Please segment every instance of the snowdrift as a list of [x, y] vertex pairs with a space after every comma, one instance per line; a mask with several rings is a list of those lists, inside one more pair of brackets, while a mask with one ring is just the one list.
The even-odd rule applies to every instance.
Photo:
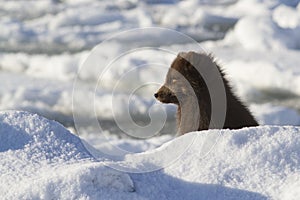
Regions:
[[[171, 149], [183, 143], [192, 141], [191, 145], [186, 150], [179, 159], [175, 160], [172, 164], [159, 170], [147, 173], [125, 173], [109, 168], [112, 163], [100, 158], [96, 160], [87, 150], [80, 139], [71, 133], [58, 123], [27, 112], [9, 111], [0, 113], [0, 192], [3, 199], [250, 199], [300, 199], [300, 129], [296, 127], [284, 127], [268, 126], [253, 128], [247, 128], [233, 131], [227, 130], [213, 130], [190, 133], [166, 143], [154, 151], [159, 152], [163, 149]], [[153, 165], [153, 160], [134, 159], [150, 153], [152, 150], [141, 153], [128, 155], [117, 164], [126, 164], [131, 163], [132, 167], [143, 165]], [[127, 145], [130, 145], [130, 141], [126, 140]], [[169, 151], [170, 156], [173, 151]]]
[[89, 197], [96, 197], [100, 196], [105, 188], [110, 191], [118, 190], [123, 191], [133, 191], [133, 184], [129, 176], [106, 167], [100, 162], [96, 162], [84, 146], [79, 138], [71, 133], [62, 126], [56, 122], [48, 120], [37, 115], [24, 112], [1, 112], [0, 117], [0, 168], [1, 176], [0, 193], [3, 199], [85, 199]]

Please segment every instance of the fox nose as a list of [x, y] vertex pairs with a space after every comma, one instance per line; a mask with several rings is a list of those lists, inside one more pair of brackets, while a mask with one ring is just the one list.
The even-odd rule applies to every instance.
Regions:
[[154, 96], [156, 99], [158, 97], [158, 93], [155, 93]]

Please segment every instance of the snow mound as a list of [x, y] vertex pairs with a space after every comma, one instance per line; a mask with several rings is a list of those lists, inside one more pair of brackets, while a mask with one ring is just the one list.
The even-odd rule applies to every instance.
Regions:
[[31, 160], [46, 160], [50, 161], [55, 160], [64, 161], [90, 158], [89, 153], [85, 149], [79, 138], [69, 132], [61, 125], [54, 121], [50, 121], [35, 114], [30, 114], [26, 112], [16, 111], [10, 111], [8, 112], [2, 112], [0, 116], [0, 124], [1, 122], [0, 135], [1, 143], [0, 152], [9, 152], [11, 153], [25, 150], [27, 158]]
[[[265, 126], [232, 130], [212, 130], [190, 133], [168, 142], [157, 148], [140, 153], [126, 155], [123, 160], [116, 162], [101, 159], [97, 161], [92, 157], [78, 137], [72, 134], [59, 124], [36, 115], [25, 112], [9, 111], [0, 113], [0, 170], [1, 178], [0, 191], [4, 199], [156, 199], [252, 199], [263, 200], [267, 199], [294, 200], [299, 199], [300, 175], [300, 128], [289, 126], [282, 127], [276, 126]], [[172, 156], [175, 150], [189, 143], [188, 147], [178, 159], [158, 170], [146, 173], [134, 173], [128, 174], [111, 169], [106, 166], [128, 166], [134, 168], [141, 167], [150, 168], [154, 165], [160, 165], [166, 155]], [[119, 146], [125, 145], [135, 148], [136, 140], [116, 140]], [[157, 137], [156, 140], [166, 141], [166, 137]], [[157, 158], [146, 156], [155, 153]], [[143, 141], [138, 141], [141, 148]], [[150, 144], [145, 142], [145, 146]]]
[[[197, 137], [190, 149], [184, 154], [180, 158], [176, 163], [170, 167], [165, 169], [165, 173], [177, 178], [195, 183], [210, 184], [214, 184], [246, 191], [251, 191], [256, 193], [262, 195], [259, 199], [299, 199], [300, 195], [299, 189], [300, 185], [300, 127], [288, 127], [264, 126], [255, 128], [246, 128], [239, 130], [212, 130], [188, 134], [178, 139], [182, 140], [182, 142], [192, 140], [196, 133]], [[213, 148], [208, 148], [205, 145], [201, 147], [201, 143], [208, 144], [207, 139], [208, 136], [212, 138], [218, 138]], [[213, 199], [222, 199], [219, 195], [218, 198], [210, 198]], [[209, 150], [208, 155], [203, 153]], [[238, 199], [244, 199], [243, 195]]]
[[[247, 199], [269, 199], [282, 200], [299, 199], [300, 195], [299, 191], [300, 181], [300, 128], [289, 126], [262, 126], [260, 127], [246, 128], [238, 130], [212, 130], [190, 133], [168, 142], [156, 149], [137, 154], [129, 154], [125, 156], [124, 160], [117, 163], [112, 163], [111, 166], [118, 164], [120, 169], [125, 166], [138, 170], [145, 168], [153, 168], [164, 165], [163, 169], [146, 173], [138, 173], [130, 174], [137, 192], [128, 196], [125, 195], [123, 199], [138, 199], [144, 197], [148, 199]], [[163, 162], [170, 157], [174, 157], [175, 151], [188, 143], [191, 144], [180, 157], [167, 164]], [[126, 141], [126, 145], [130, 145], [130, 141]], [[157, 156], [150, 156], [153, 154]]]
[[105, 190], [133, 191], [133, 183], [128, 175], [108, 168], [101, 162], [95, 162], [95, 160], [85, 148], [80, 139], [66, 130], [63, 126], [56, 122], [48, 120], [37, 115], [25, 112], [11, 111], [0, 113], [0, 168], [1, 176], [0, 193], [6, 195], [1, 198], [8, 199], [71, 199], [86, 198], [98, 195]]

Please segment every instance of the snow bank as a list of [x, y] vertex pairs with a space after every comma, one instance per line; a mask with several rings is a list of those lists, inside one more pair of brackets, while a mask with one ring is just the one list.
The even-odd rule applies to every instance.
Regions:
[[[299, 127], [277, 127], [266, 126], [255, 128], [246, 128], [239, 130], [232, 131], [228, 130], [212, 130], [204, 132], [188, 134], [179, 139], [184, 141], [193, 139], [197, 135], [193, 145], [180, 158], [175, 164], [165, 169], [166, 173], [178, 178], [196, 183], [217, 184], [232, 188], [241, 189], [258, 193], [270, 199], [298, 199], [300, 194], [298, 189], [300, 182], [299, 160], [300, 156], [299, 146], [300, 142]], [[207, 141], [207, 137], [214, 135], [217, 137], [217, 141], [213, 147], [209, 146], [202, 146], [203, 141]]]
[[12, 111], [0, 113], [0, 163], [1, 179], [0, 192], [3, 199], [85, 199], [89, 197], [98, 196], [105, 190], [114, 191], [133, 191], [133, 184], [129, 176], [108, 168], [101, 162], [97, 162], [85, 148], [80, 139], [68, 131], [62, 126], [56, 122], [50, 121], [35, 114], [35, 115], [24, 112]]
[[[213, 130], [190, 133], [170, 141], [158, 148], [137, 154], [128, 154], [123, 161], [119, 162], [95, 160], [86, 149], [80, 139], [69, 132], [56, 122], [25, 112], [9, 111], [0, 113], [0, 164], [1, 178], [0, 191], [3, 198], [14, 199], [24, 198], [28, 199], [37, 198], [42, 199], [65, 198], [78, 199], [163, 199], [167, 198], [174, 199], [272, 199], [288, 200], [299, 199], [300, 167], [300, 136], [298, 127], [278, 127], [267, 126], [230, 131], [231, 130]], [[160, 170], [146, 173], [135, 173], [128, 175], [106, 167], [126, 166], [132, 169], [145, 168], [151, 169], [156, 165], [160, 165], [161, 156], [174, 154], [174, 149], [186, 144], [190, 144], [179, 158]], [[136, 141], [126, 140], [123, 144], [136, 149]], [[149, 159], [148, 155], [157, 155], [156, 159]], [[162, 137], [161, 141], [166, 141], [166, 137]], [[116, 142], [120, 145], [122, 140]], [[144, 141], [139, 141], [141, 146]], [[145, 142], [146, 147], [149, 142]]]

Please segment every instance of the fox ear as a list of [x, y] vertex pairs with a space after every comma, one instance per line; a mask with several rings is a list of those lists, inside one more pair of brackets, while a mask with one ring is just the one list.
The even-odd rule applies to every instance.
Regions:
[[212, 55], [209, 55], [205, 53], [198, 53], [191, 51], [184, 55], [184, 59], [185, 59], [193, 66], [197, 69], [200, 70], [200, 67], [202, 70], [209, 71], [213, 68], [214, 68], [216, 64], [215, 65], [214, 59]]
[[199, 62], [200, 61], [196, 59], [199, 59], [199, 54], [195, 52], [191, 51], [189, 52], [182, 52], [178, 54], [179, 59], [184, 63], [182, 67], [184, 71], [189, 71], [189, 72], [194, 69], [196, 68], [197, 70], [197, 65]]
[[188, 51], [190, 52], [181, 52], [177, 55], [183, 59], [188, 60], [186, 61], [191, 61], [197, 58], [200, 54], [197, 53], [193, 51]]

